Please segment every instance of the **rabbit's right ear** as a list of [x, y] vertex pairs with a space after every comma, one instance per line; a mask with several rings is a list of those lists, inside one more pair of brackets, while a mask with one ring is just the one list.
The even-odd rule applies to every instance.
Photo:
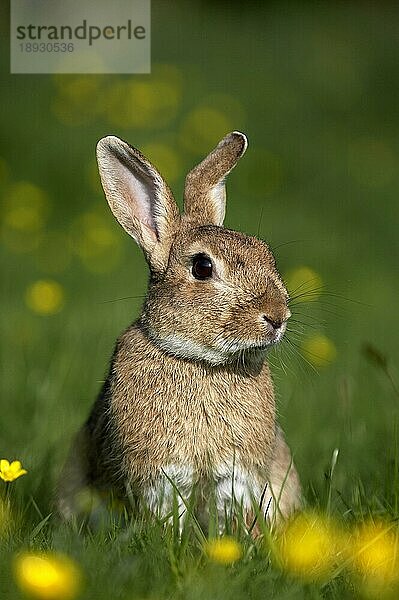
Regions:
[[248, 144], [246, 136], [242, 132], [234, 131], [223, 138], [211, 153], [187, 175], [184, 196], [184, 213], [191, 219], [202, 225], [207, 225], [211, 224], [221, 226], [224, 220], [226, 199], [225, 184], [225, 179], [244, 153]]
[[150, 267], [154, 270], [161, 270], [166, 267], [172, 238], [179, 213], [177, 205], [166, 183], [155, 168], [139, 151], [115, 136], [108, 136], [101, 139], [97, 145], [97, 158], [102, 185], [109, 205], [115, 217], [128, 234], [132, 236], [142, 248]]

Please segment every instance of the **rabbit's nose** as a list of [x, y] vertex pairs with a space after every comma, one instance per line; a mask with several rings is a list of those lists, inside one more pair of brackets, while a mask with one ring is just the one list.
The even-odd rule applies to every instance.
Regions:
[[263, 320], [270, 324], [275, 330], [280, 328], [282, 325], [284, 320], [273, 318], [265, 314], [261, 317], [263, 317]]

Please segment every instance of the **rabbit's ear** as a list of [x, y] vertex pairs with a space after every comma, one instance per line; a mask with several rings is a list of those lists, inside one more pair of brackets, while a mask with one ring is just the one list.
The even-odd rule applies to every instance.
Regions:
[[198, 165], [187, 175], [186, 179], [184, 197], [184, 213], [191, 218], [201, 224], [212, 224], [221, 226], [224, 220], [226, 195], [224, 179], [234, 167], [247, 148], [247, 137], [242, 133], [234, 131], [222, 139], [214, 150]]
[[113, 136], [106, 136], [99, 141], [97, 147], [97, 158], [102, 185], [109, 205], [115, 217], [128, 234], [132, 236], [141, 247], [151, 268], [155, 270], [161, 270], [166, 266], [175, 225], [177, 221], [179, 212], [177, 205], [166, 183], [156, 169], [139, 151], [117, 137]]

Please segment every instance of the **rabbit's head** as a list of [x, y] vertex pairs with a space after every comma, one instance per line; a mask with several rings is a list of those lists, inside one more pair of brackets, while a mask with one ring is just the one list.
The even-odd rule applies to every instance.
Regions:
[[233, 132], [225, 137], [211, 153], [189, 173], [186, 179], [183, 215], [179, 214], [178, 207], [168, 186], [153, 165], [136, 149], [114, 136], [104, 137], [97, 145], [97, 156], [102, 184], [112, 212], [121, 225], [143, 249], [151, 274], [148, 293], [140, 323], [152, 341], [166, 352], [182, 358], [220, 364], [232, 361], [243, 353], [260, 354], [283, 336], [289, 315], [288, 293], [277, 270], [272, 252], [264, 242], [254, 237], [223, 228], [225, 209], [225, 178], [246, 150], [247, 140], [243, 133]]

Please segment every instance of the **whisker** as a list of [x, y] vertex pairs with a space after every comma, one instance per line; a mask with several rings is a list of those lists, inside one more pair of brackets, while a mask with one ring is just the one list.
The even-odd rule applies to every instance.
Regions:
[[[301, 301], [293, 304], [289, 303], [290, 309], [299, 306], [303, 307], [312, 305], [316, 307], [318, 306], [322, 308], [324, 312], [340, 317], [346, 317], [345, 308], [334, 303], [317, 299], [306, 301]], [[345, 312], [338, 312], [337, 309], [343, 311]], [[333, 310], [330, 309], [335, 309], [335, 313]]]
[[301, 360], [301, 362], [305, 363], [313, 372], [314, 373], [318, 375], [319, 373], [315, 367], [304, 355], [301, 350], [300, 346], [288, 337], [286, 337], [286, 340], [291, 347], [291, 348], [297, 355]]
[[284, 341], [284, 349], [290, 357], [290, 358], [294, 360], [299, 367], [302, 372], [308, 377], [309, 372], [304, 368], [304, 364], [311, 368], [312, 371], [317, 372], [313, 365], [306, 360], [302, 353], [298, 350], [298, 346], [293, 344], [293, 342], [286, 336], [283, 341]]
[[371, 308], [373, 306], [371, 304], [355, 299], [349, 298], [338, 292], [333, 292], [331, 291], [323, 285], [316, 288], [312, 288], [304, 291], [299, 294], [295, 294], [295, 291], [300, 289], [304, 285], [309, 282], [305, 282], [293, 291], [295, 295], [290, 295], [290, 300], [295, 300], [301, 297], [312, 297], [317, 296], [318, 299], [320, 295], [321, 296], [325, 296], [357, 304], [362, 306]]
[[[294, 294], [299, 290], [308, 285], [313, 281], [317, 281], [319, 277], [315, 277], [308, 280], [304, 281], [298, 286], [292, 290], [292, 294], [293, 292]], [[312, 288], [307, 291], [313, 291], [325, 289], [325, 285], [323, 284], [316, 288]], [[303, 293], [307, 293], [306, 291]]]
[[[304, 328], [319, 329], [319, 328], [324, 326], [325, 325], [325, 321], [315, 321], [311, 323], [290, 318], [290, 323], [294, 323], [303, 326]], [[287, 331], [294, 331], [294, 330], [287, 327]]]
[[[312, 352], [306, 351], [306, 354], [319, 360], [320, 360], [326, 364], [330, 364], [330, 361], [321, 356], [316, 354]], [[317, 369], [308, 361], [302, 352], [301, 351], [301, 355], [305, 361], [309, 364], [316, 373], [318, 373]], [[295, 342], [291, 340], [287, 337], [286, 339], [292, 344], [297, 347], [298, 350], [300, 350], [300, 346], [298, 346]]]
[[[293, 314], [294, 317], [299, 316], [303, 316], [314, 319], [315, 317], [315, 315], [311, 312], [309, 310], [307, 306], [303, 306], [308, 310], [305, 312], [301, 311], [297, 309], [296, 308]], [[311, 308], [313, 308], [312, 306]]]
[[284, 359], [284, 352], [286, 348], [283, 344], [279, 344], [277, 348], [277, 352], [279, 361], [279, 367], [280, 365], [285, 376], [287, 376], [289, 372], [290, 374], [294, 374], [294, 370], [288, 366]]
[[145, 294], [137, 296], [129, 296], [115, 299], [103, 301], [102, 301], [97, 304], [105, 304], [110, 303], [127, 300], [130, 299], [140, 299], [145, 298]]
[[[305, 336], [307, 332], [303, 330], [302, 331], [297, 329], [293, 330], [291, 329], [287, 329], [287, 334], [289, 334], [291, 338], [296, 339], [299, 341], [302, 341], [303, 337]], [[319, 329], [315, 327], [316, 331], [317, 330]]]
[[259, 220], [258, 224], [257, 233], [257, 237], [259, 237], [260, 233], [261, 224], [263, 216], [264, 210], [264, 205], [262, 205], [261, 208]]
[[278, 249], [285, 246], [296, 243], [302, 243], [305, 241], [303, 240], [292, 240], [280, 244], [271, 246], [269, 243], [269, 245], [271, 249], [273, 252]]

